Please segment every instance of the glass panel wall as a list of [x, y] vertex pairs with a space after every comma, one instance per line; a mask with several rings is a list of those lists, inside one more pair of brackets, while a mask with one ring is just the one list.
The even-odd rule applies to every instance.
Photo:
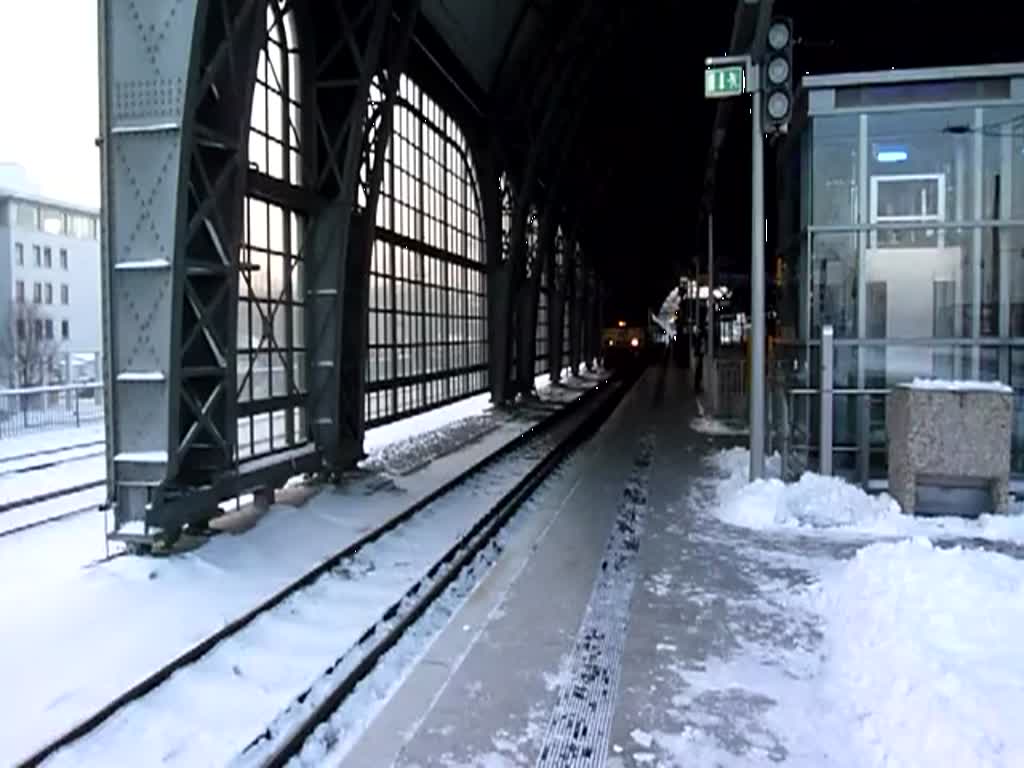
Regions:
[[[999, 380], [1024, 390], [1024, 106], [958, 105], [954, 107], [844, 111], [811, 117], [803, 135], [795, 140], [802, 150], [803, 226], [799, 233], [788, 233], [780, 256], [786, 296], [797, 304], [790, 323], [806, 352], [794, 354], [797, 366], [806, 365], [825, 325], [833, 326], [836, 342], [833, 386], [856, 391], [835, 397], [835, 466], [863, 480], [885, 472], [885, 390], [918, 377]], [[1024, 472], [1024, 419], [1019, 418], [1014, 437], [1014, 471]], [[788, 190], [793, 188], [791, 163], [786, 164]], [[815, 435], [816, 424], [800, 427]]]

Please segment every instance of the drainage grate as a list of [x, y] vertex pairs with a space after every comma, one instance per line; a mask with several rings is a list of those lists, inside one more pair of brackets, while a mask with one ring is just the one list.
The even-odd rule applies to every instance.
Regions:
[[646, 512], [649, 469], [654, 451], [654, 435], [646, 435], [641, 441], [631, 476], [625, 487], [619, 509], [572, 654], [570, 680], [563, 688], [549, 722], [544, 742], [537, 764], [538, 768], [579, 768], [605, 765], [623, 652], [630, 612], [630, 601], [638, 569], [637, 556]]

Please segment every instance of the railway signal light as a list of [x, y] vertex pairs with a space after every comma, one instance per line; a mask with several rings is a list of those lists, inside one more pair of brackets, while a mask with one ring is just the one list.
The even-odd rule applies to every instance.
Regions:
[[764, 92], [764, 125], [766, 133], [783, 133], [787, 132], [793, 109], [794, 96], [793, 79], [793, 29], [791, 19], [781, 17], [773, 20], [767, 33], [767, 48], [762, 68]]

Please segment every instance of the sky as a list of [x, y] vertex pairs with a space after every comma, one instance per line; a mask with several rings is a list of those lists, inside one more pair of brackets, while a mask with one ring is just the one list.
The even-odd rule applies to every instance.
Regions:
[[4, 20], [0, 27], [0, 70], [3, 74], [3, 117], [0, 121], [0, 163], [13, 162], [21, 164], [44, 195], [69, 202], [98, 207], [100, 202], [100, 154], [94, 142], [99, 133], [97, 11], [96, 0], [0, 0]]

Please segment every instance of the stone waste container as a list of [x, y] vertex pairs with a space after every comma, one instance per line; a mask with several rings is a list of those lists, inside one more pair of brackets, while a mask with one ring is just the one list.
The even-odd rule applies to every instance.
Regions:
[[1003, 513], [1008, 512], [1011, 434], [1013, 421], [1013, 393], [1011, 387], [991, 382], [949, 382], [916, 380], [912, 383], [896, 385], [888, 396], [887, 414], [889, 492], [907, 514], [960, 514], [971, 518], [985, 512]]

